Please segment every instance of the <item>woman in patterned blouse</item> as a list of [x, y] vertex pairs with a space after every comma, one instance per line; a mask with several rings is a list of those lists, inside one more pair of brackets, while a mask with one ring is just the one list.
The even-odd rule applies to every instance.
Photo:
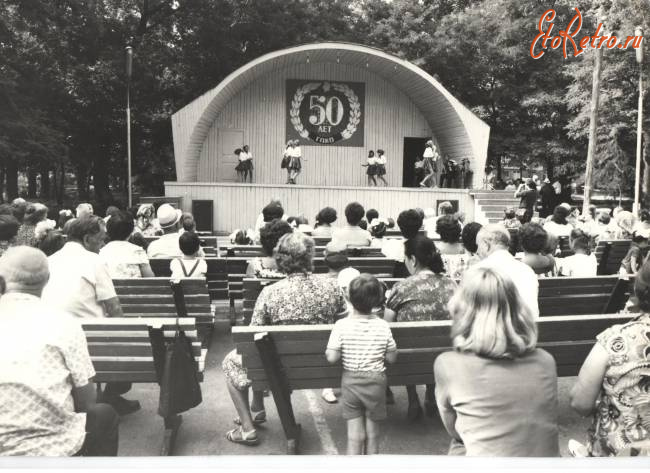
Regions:
[[[314, 240], [299, 232], [282, 235], [274, 251], [274, 255], [278, 270], [288, 276], [284, 279], [264, 288], [257, 299], [250, 325], [333, 324], [336, 316], [346, 311], [346, 302], [335, 278], [325, 278], [312, 275]], [[266, 420], [262, 391], [253, 391], [253, 398], [249, 407], [248, 392], [251, 382], [247, 377], [246, 368], [242, 366], [242, 357], [233, 350], [225, 358], [222, 365], [226, 378], [227, 387], [239, 416], [234, 422], [240, 426], [227, 433], [226, 438], [232, 442], [248, 445], [257, 445], [259, 441], [255, 427]]]
[[273, 253], [275, 247], [282, 236], [293, 231], [291, 226], [285, 221], [280, 218], [273, 220], [265, 225], [260, 231], [260, 242], [265, 256], [253, 258], [249, 260], [246, 274], [248, 278], [284, 278], [286, 275], [279, 270], [275, 259]]
[[[444, 273], [444, 268], [442, 260], [433, 241], [423, 236], [417, 236], [405, 242], [405, 265], [411, 276], [393, 286], [387, 299], [384, 319], [388, 321], [425, 321], [450, 319], [450, 314], [446, 306], [457, 287], [456, 282]], [[422, 408], [414, 385], [407, 385], [409, 404], [407, 416], [409, 420], [415, 420], [422, 416]], [[436, 408], [433, 385], [426, 385], [425, 408], [428, 416], [434, 416]]]
[[34, 247], [36, 247], [38, 242], [35, 233], [36, 225], [41, 221], [46, 219], [48, 210], [46, 206], [40, 203], [29, 203], [26, 209], [22, 225], [19, 229], [17, 234], [14, 239], [14, 246], [24, 245]]
[[640, 315], [627, 323], [610, 327], [597, 336], [596, 343], [581, 368], [577, 382], [571, 392], [571, 407], [584, 416], [594, 415], [594, 422], [588, 432], [586, 449], [574, 440], [569, 440], [569, 449], [574, 456], [617, 456], [627, 451], [632, 455], [650, 453], [650, 262], [646, 262], [637, 274], [634, 290], [641, 311]]

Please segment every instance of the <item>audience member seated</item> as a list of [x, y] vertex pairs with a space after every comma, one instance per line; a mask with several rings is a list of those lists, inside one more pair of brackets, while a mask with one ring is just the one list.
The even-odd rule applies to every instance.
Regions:
[[[444, 268], [442, 260], [433, 241], [426, 237], [419, 235], [404, 242], [405, 252], [405, 264], [411, 276], [396, 283], [390, 291], [386, 303], [384, 318], [388, 321], [424, 321], [449, 319], [449, 313], [447, 305], [457, 286], [453, 279], [444, 273]], [[422, 411], [415, 385], [408, 385], [407, 389], [409, 404], [407, 416], [412, 422], [422, 416]], [[435, 403], [433, 385], [427, 385], [425, 397], [425, 408], [429, 417], [435, 413]]]
[[326, 247], [324, 253], [324, 262], [329, 271], [322, 276], [325, 277], [337, 279], [342, 270], [350, 267], [350, 263], [347, 254], [347, 246], [333, 242], [329, 242]]
[[590, 249], [590, 239], [587, 233], [580, 229], [576, 229], [571, 232], [570, 239], [570, 245], [574, 254], [568, 257], [556, 259], [557, 271], [559, 276], [578, 277], [595, 277], [597, 274], [597, 268], [598, 264], [595, 256]]
[[127, 241], [133, 233], [134, 227], [134, 220], [129, 212], [118, 210], [111, 215], [106, 225], [109, 242], [105, 246], [100, 249], [99, 254], [101, 259], [107, 267], [109, 275], [113, 279], [149, 277], [154, 277], [146, 252], [141, 247]]
[[477, 222], [471, 222], [463, 227], [461, 238], [463, 246], [469, 254], [467, 265], [469, 267], [481, 260], [477, 254], [478, 248], [476, 238], [483, 225]]
[[269, 203], [257, 217], [254, 230], [257, 234], [265, 224], [277, 218], [280, 218], [286, 221], [289, 216], [285, 214], [280, 200], [277, 198], [273, 198]]
[[631, 245], [624, 259], [622, 260], [619, 272], [622, 275], [630, 275], [635, 274], [640, 269], [648, 254], [649, 248], [648, 232], [643, 233], [639, 232], [633, 234]]
[[11, 205], [13, 212], [14, 217], [22, 224], [23, 222], [24, 215], [26, 211], [28, 204], [26, 200], [22, 198], [17, 198], [12, 201]]
[[107, 223], [111, 216], [120, 211], [121, 210], [117, 207], [112, 205], [110, 206], [108, 206], [106, 210], [106, 214], [104, 218], [105, 223]]
[[49, 276], [47, 258], [37, 249], [20, 246], [8, 250], [0, 260], [0, 322], [2, 326], [0, 333], [0, 434], [1, 442], [0, 451], [2, 455], [59, 457], [76, 455], [91, 456], [116, 456], [118, 451], [118, 416], [110, 405], [97, 403], [93, 379], [95, 372], [89, 355], [85, 336], [79, 324], [69, 315], [39, 300]]
[[337, 219], [337, 214], [336, 210], [331, 207], [326, 207], [321, 209], [315, 219], [315, 227], [312, 233], [312, 237], [327, 238], [332, 238], [332, 225]]
[[369, 232], [359, 227], [359, 225], [363, 218], [365, 212], [363, 206], [356, 202], [346, 205], [345, 213], [347, 224], [342, 228], [337, 229], [333, 231], [332, 241], [355, 247], [369, 246], [371, 242], [371, 237]]
[[568, 223], [567, 219], [571, 211], [562, 205], [559, 205], [554, 208], [553, 214], [550, 220], [544, 224], [544, 229], [545, 231], [558, 237], [569, 236], [574, 227]]
[[439, 235], [437, 234], [436, 229], [437, 218], [435, 208], [429, 207], [424, 209], [424, 217], [422, 226], [424, 230], [427, 237], [433, 239], [438, 239]]
[[29, 203], [24, 214], [23, 222], [18, 231], [14, 239], [14, 245], [18, 246], [21, 245], [36, 247], [38, 242], [35, 232], [36, 228], [36, 225], [47, 217], [48, 208], [44, 205], [39, 203]]
[[19, 221], [11, 214], [2, 214], [0, 217], [0, 256], [11, 246], [15, 246], [15, 237], [20, 226]]
[[170, 262], [171, 280], [178, 280], [186, 278], [205, 278], [207, 271], [207, 264], [203, 258], [199, 256], [200, 242], [198, 235], [194, 232], [190, 231], [186, 231], [179, 236], [178, 243], [183, 256], [175, 258]]
[[445, 201], [441, 203], [440, 203], [438, 207], [438, 219], [439, 219], [444, 216], [454, 216], [455, 213], [453, 205], [449, 201]]
[[440, 252], [447, 274], [454, 279], [458, 279], [461, 277], [468, 265], [469, 256], [466, 252], [460, 241], [461, 233], [461, 226], [456, 218], [451, 215], [445, 215], [437, 219], [436, 231], [440, 236], [441, 241], [438, 244], [438, 251]]
[[85, 216], [90, 216], [94, 215], [94, 211], [93, 206], [89, 203], [81, 203], [77, 206], [76, 211], [76, 218], [81, 218]]
[[149, 258], [182, 257], [183, 254], [179, 246], [179, 224], [182, 213], [181, 209], [176, 209], [169, 204], [165, 203], [158, 208], [157, 215], [158, 223], [164, 234], [159, 238], [151, 242], [147, 250], [147, 254]]
[[59, 211], [59, 217], [57, 223], [57, 228], [63, 230], [64, 227], [66, 223], [70, 220], [74, 218], [74, 216], [72, 210], [68, 209], [63, 209]]
[[635, 223], [633, 231], [650, 232], [650, 212], [646, 209], [642, 209], [640, 212], [638, 221]]
[[370, 225], [374, 219], [379, 219], [379, 212], [375, 209], [370, 208], [366, 212], [365, 214], [366, 222]]
[[517, 216], [517, 211], [513, 208], [509, 208], [504, 211], [504, 218], [502, 223], [506, 229], [518, 229], [522, 226], [521, 222]]
[[264, 255], [265, 256], [253, 258], [249, 260], [246, 272], [247, 277], [256, 278], [284, 278], [286, 275], [278, 269], [276, 260], [273, 256], [274, 249], [282, 236], [293, 231], [289, 223], [278, 217], [264, 226], [260, 231], [260, 241]]
[[603, 212], [598, 215], [597, 220], [597, 224], [594, 229], [594, 233], [590, 236], [597, 242], [601, 240], [609, 240], [614, 239], [614, 235], [615, 231], [613, 231], [611, 226], [612, 220], [609, 214]]
[[[104, 243], [106, 237], [105, 224], [102, 218], [91, 215], [71, 220], [68, 236], [68, 240], [61, 250], [49, 257], [50, 278], [43, 291], [42, 300], [54, 308], [60, 309], [80, 318], [122, 317], [123, 313], [107, 267], [98, 254]], [[122, 415], [137, 411], [140, 407], [139, 402], [127, 400], [120, 396], [130, 389], [132, 383], [108, 383], [103, 394], [104, 401], [110, 404]]]
[[40, 240], [38, 244], [38, 248], [48, 257], [52, 255], [61, 249], [62, 249], [66, 242], [66, 238], [61, 230], [56, 229], [54, 230], [48, 231], [46, 235]]
[[[634, 448], [636, 444], [650, 440], [650, 418], [648, 384], [648, 355], [650, 348], [650, 263], [645, 263], [635, 279], [634, 292], [638, 301], [641, 314], [627, 323], [610, 327], [597, 336], [596, 343], [584, 362], [575, 385], [571, 391], [571, 407], [584, 416], [593, 416], [594, 423], [587, 433], [587, 444], [583, 454], [596, 457], [620, 455], [625, 449]], [[576, 441], [569, 441], [569, 450], [575, 455], [581, 455]]]
[[309, 225], [308, 219], [305, 218], [304, 215], [298, 215], [300, 216], [290, 217], [286, 220], [295, 230], [308, 235], [311, 235], [314, 229]]
[[370, 232], [372, 239], [370, 246], [376, 248], [383, 248], [384, 242], [384, 237], [386, 233], [387, 229], [386, 222], [378, 218], [376, 218], [370, 222]]
[[519, 261], [508, 251], [510, 238], [508, 230], [500, 224], [489, 224], [480, 229], [477, 235], [477, 253], [481, 259], [475, 266], [488, 268], [508, 274], [513, 280], [524, 302], [529, 306], [532, 313], [535, 318], [539, 317], [538, 298], [539, 283], [536, 275], [531, 267]]
[[[313, 275], [313, 240], [298, 232], [281, 236], [274, 254], [279, 271], [287, 274], [286, 278], [263, 289], [256, 302], [250, 325], [333, 324], [337, 315], [346, 311], [346, 302], [334, 278], [317, 277]], [[241, 356], [234, 349], [225, 358], [222, 365], [228, 390], [239, 416], [234, 422], [240, 426], [228, 432], [226, 436], [229, 441], [246, 445], [257, 445], [259, 440], [255, 426], [266, 420], [263, 391], [253, 392], [252, 402], [249, 406], [248, 391], [251, 383], [242, 364]]]
[[614, 218], [616, 224], [614, 233], [613, 238], [617, 240], [627, 240], [632, 239], [634, 228], [636, 224], [636, 220], [635, 216], [631, 212], [622, 210], [622, 211], [617, 212]]
[[253, 245], [255, 238], [259, 239], [259, 235], [256, 236], [253, 230], [249, 229], [247, 230], [237, 229], [229, 235], [229, 241], [233, 244], [240, 246], [246, 246]]
[[437, 404], [443, 424], [452, 439], [449, 455], [516, 457], [540, 457], [559, 456], [557, 375], [554, 357], [541, 349], [536, 348], [537, 329], [534, 317], [508, 273], [483, 267], [475, 267], [468, 270], [462, 283], [449, 305], [453, 321], [451, 333], [452, 343], [456, 350], [440, 354], [434, 364]]
[[545, 230], [541, 225], [534, 223], [526, 223], [519, 231], [519, 236], [522, 247], [524, 251], [521, 261], [531, 267], [537, 276], [553, 276], [556, 274], [555, 259], [551, 254], [547, 253], [547, 245], [549, 236]]
[[196, 223], [192, 214], [187, 212], [183, 212], [180, 220], [181, 228], [179, 229], [179, 233], [190, 232], [196, 232]]
[[147, 237], [158, 236], [163, 234], [163, 232], [159, 225], [159, 221], [155, 217], [156, 212], [155, 212], [153, 204], [141, 204], [138, 208], [136, 215], [135, 231]]
[[388, 258], [396, 261], [394, 272], [393, 276], [397, 278], [404, 278], [410, 275], [405, 265], [404, 250], [404, 245], [405, 241], [417, 236], [422, 226], [423, 219], [417, 211], [413, 209], [409, 209], [401, 212], [398, 217], [397, 222], [402, 238], [398, 239], [385, 239], [382, 249], [382, 254]]
[[146, 252], [149, 245], [149, 243], [142, 234], [137, 231], [134, 231], [129, 237], [127, 240], [128, 242], [133, 244], [141, 248]]

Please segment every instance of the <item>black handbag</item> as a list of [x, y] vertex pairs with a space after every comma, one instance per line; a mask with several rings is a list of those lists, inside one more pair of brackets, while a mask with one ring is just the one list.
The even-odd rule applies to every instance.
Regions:
[[199, 380], [197, 363], [194, 358], [191, 342], [182, 330], [177, 326], [177, 330], [172, 341], [165, 343], [163, 329], [149, 328], [150, 337], [154, 359], [154, 364], [160, 387], [160, 392], [158, 413], [163, 417], [168, 417], [188, 410], [202, 403], [202, 395]]
[[290, 156], [285, 156], [282, 158], [281, 165], [281, 169], [285, 169], [288, 168], [289, 164], [290, 164], [291, 158]]

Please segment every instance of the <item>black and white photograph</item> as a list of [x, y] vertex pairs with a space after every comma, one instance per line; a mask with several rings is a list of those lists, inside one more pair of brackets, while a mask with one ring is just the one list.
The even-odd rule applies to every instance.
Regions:
[[122, 459], [181, 457], [279, 458], [384, 455], [397, 466], [411, 455], [436, 465], [467, 465], [460, 457], [554, 461], [553, 465], [650, 468], [650, 119], [646, 101], [650, 80], [644, 32], [650, 31], [649, 0], [0, 0], [0, 466], [25, 467], [27, 460], [69, 460], [77, 468], [89, 457], [103, 457], [101, 467], [112, 468]]

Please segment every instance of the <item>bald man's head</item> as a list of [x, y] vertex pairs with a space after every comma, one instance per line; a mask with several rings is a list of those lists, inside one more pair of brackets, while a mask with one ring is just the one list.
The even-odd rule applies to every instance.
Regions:
[[490, 224], [481, 228], [477, 235], [476, 239], [478, 248], [477, 253], [479, 257], [484, 258], [495, 251], [500, 250], [508, 250], [510, 239], [509, 231], [501, 224]]
[[26, 246], [11, 247], [6, 251], [0, 259], [0, 277], [4, 281], [3, 286], [3, 293], [12, 292], [24, 292], [36, 295], [40, 297], [42, 291], [49, 278], [49, 271], [47, 258], [43, 252], [34, 248]]

